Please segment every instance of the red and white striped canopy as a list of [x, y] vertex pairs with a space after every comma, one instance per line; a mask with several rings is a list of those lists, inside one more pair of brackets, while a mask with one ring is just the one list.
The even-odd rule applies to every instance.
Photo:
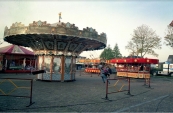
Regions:
[[10, 46], [1, 47], [0, 50], [0, 54], [15, 54], [28, 55], [33, 55], [35, 54], [31, 51], [21, 46], [13, 45], [8, 45]]

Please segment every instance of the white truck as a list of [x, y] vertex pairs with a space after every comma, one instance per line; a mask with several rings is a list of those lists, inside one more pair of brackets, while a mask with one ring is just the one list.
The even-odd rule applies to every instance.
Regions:
[[159, 75], [163, 75], [172, 76], [173, 78], [173, 64], [165, 63], [162, 63], [158, 64], [158, 70], [153, 72], [153, 74], [154, 76]]

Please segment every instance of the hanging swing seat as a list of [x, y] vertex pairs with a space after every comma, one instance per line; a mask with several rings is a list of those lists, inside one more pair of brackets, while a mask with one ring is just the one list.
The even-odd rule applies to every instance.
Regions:
[[34, 75], [42, 73], [46, 73], [45, 70], [39, 70], [37, 71], [33, 71], [32, 74]]

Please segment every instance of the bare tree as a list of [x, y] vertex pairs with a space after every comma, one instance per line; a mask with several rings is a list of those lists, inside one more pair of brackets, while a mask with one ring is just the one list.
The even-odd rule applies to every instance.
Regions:
[[131, 41], [128, 42], [127, 46], [124, 47], [130, 51], [132, 52], [130, 53], [138, 56], [143, 57], [147, 54], [152, 55], [157, 57], [158, 55], [159, 54], [155, 53], [154, 49], [161, 49], [161, 38], [158, 36], [157, 35], [152, 29], [145, 25], [143, 25], [138, 27], [134, 30]]
[[167, 27], [167, 32], [165, 37], [164, 38], [165, 42], [163, 43], [167, 45], [165, 46], [171, 46], [169, 47], [173, 48], [173, 24], [172, 26], [173, 22], [172, 20], [171, 25], [170, 23]]
[[138, 56], [137, 48], [137, 44], [136, 46], [132, 41], [129, 41], [127, 47], [126, 45], [126, 50], [127, 48], [130, 52], [129, 56]]

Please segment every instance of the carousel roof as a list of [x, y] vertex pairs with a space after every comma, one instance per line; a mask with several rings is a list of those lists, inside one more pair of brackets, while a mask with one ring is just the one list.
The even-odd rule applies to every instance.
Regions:
[[10, 46], [1, 47], [0, 49], [0, 53], [3, 54], [22, 54], [29, 55], [33, 55], [35, 54], [31, 51], [21, 46], [15, 45], [8, 45]]
[[12, 44], [14, 44], [26, 47], [31, 47], [35, 54], [41, 55], [46, 54], [51, 55], [49, 54], [60, 55], [79, 56], [79, 55], [82, 51], [99, 50], [105, 48], [107, 43], [106, 33], [103, 33], [103, 32], [99, 34], [96, 30], [91, 27], [87, 27], [82, 30], [78, 29], [78, 27], [68, 22], [66, 23], [61, 22], [50, 24], [45, 21], [39, 21], [34, 21], [28, 25], [26, 26], [20, 22], [13, 23], [12, 26], [8, 27], [7, 26], [5, 27], [4, 36], [4, 40]]

